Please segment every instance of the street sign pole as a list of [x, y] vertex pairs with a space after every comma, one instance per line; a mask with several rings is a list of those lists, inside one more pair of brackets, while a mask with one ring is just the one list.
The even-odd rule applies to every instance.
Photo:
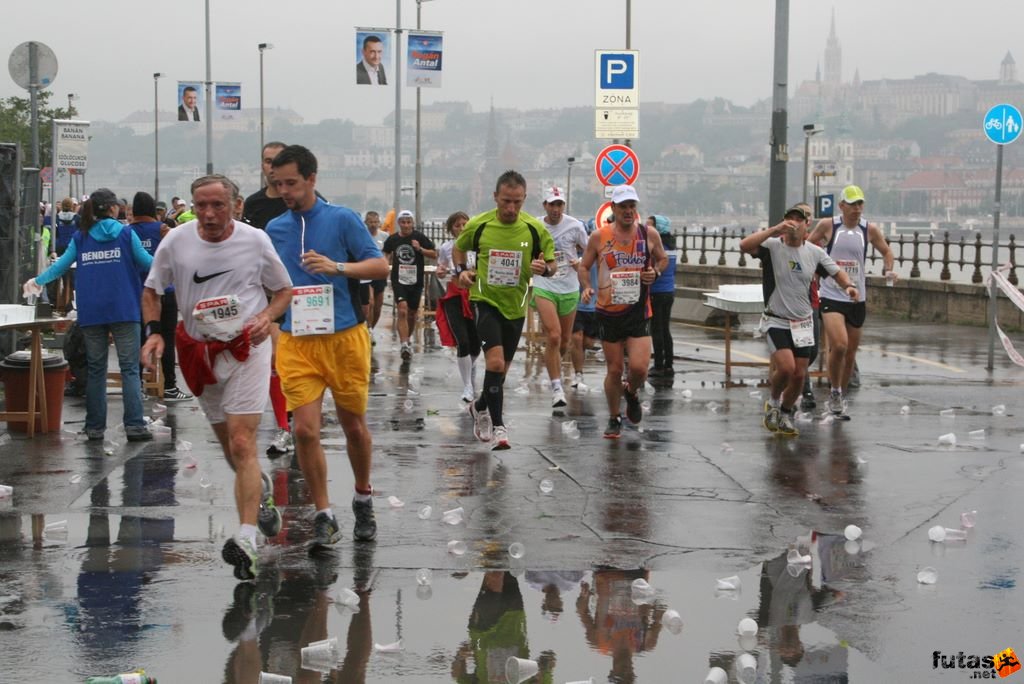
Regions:
[[[993, 216], [993, 230], [991, 264], [991, 272], [994, 274], [998, 267], [998, 255], [1001, 205], [1001, 194], [1003, 159], [1003, 145], [997, 145], [995, 198]], [[988, 345], [987, 368], [990, 372], [994, 370], [995, 326], [998, 292], [995, 279], [991, 278], [989, 283], [990, 289], [989, 295], [988, 326], [989, 330]]]

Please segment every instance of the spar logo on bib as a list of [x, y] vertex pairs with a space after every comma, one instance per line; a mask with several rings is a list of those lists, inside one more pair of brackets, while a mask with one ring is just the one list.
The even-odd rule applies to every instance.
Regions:
[[201, 301], [197, 303], [195, 309], [197, 312], [201, 312], [210, 309], [226, 306], [229, 302], [228, 298], [224, 297], [219, 298], [214, 298]]

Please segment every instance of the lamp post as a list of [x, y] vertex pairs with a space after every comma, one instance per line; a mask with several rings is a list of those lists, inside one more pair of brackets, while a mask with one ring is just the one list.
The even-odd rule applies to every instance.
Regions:
[[[259, 90], [260, 136], [260, 160], [262, 165], [262, 152], [264, 144], [264, 67], [264, 50], [273, 49], [273, 45], [269, 43], [258, 43], [259, 57]], [[265, 183], [265, 178], [261, 180]]]
[[576, 160], [574, 156], [567, 157], [567, 173], [566, 196], [566, 202], [565, 213], [570, 214], [571, 184], [571, 175], [572, 167]]
[[158, 98], [158, 80], [165, 75], [160, 72], [153, 72], [154, 88], [154, 201], [158, 201], [160, 196], [159, 193], [159, 117]]
[[[68, 105], [68, 118], [73, 120], [75, 113], [73, 102], [79, 100], [80, 98], [77, 94], [71, 93], [67, 93]], [[69, 196], [74, 196], [74, 177], [70, 169], [68, 170], [69, 190]]]
[[809, 161], [810, 139], [813, 136], [824, 131], [824, 127], [820, 127], [816, 124], [805, 124], [803, 127], [805, 141], [803, 179], [803, 202], [807, 204], [808, 194], [809, 172]]

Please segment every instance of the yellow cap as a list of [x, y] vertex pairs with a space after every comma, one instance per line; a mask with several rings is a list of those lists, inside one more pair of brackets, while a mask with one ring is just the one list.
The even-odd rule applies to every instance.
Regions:
[[842, 191], [840, 197], [840, 202], [844, 202], [850, 204], [860, 201], [861, 202], [865, 201], [865, 196], [861, 188], [855, 185], [848, 185]]

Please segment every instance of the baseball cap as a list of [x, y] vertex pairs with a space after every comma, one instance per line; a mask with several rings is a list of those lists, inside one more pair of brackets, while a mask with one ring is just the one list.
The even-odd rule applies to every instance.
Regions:
[[166, 202], [162, 201], [157, 201], [155, 204], [156, 209], [167, 209], [167, 205]]
[[413, 219], [414, 215], [411, 211], [407, 210], [402, 210], [397, 214], [396, 220], [404, 218], [408, 218]]
[[639, 198], [634, 187], [630, 185], [619, 185], [612, 190], [611, 201], [614, 204], [619, 204], [631, 200], [639, 202]]
[[178, 198], [173, 201], [174, 208], [186, 206], [186, 202], [182, 199]]
[[545, 194], [544, 203], [559, 201], [565, 203], [565, 198], [564, 191], [560, 188], [556, 186], [551, 186], [545, 189]]
[[119, 201], [116, 195], [110, 190], [106, 188], [98, 188], [88, 197], [92, 202], [94, 212], [101, 212], [106, 210], [113, 206], [118, 204]]
[[802, 218], [807, 219], [812, 218], [810, 211], [802, 204], [798, 204], [793, 206], [786, 210], [784, 217], [787, 217], [792, 214], [799, 214]]
[[865, 196], [861, 188], [855, 185], [848, 185], [842, 191], [840, 197], [840, 202], [844, 202], [850, 204], [860, 201], [861, 202], [865, 201]]

